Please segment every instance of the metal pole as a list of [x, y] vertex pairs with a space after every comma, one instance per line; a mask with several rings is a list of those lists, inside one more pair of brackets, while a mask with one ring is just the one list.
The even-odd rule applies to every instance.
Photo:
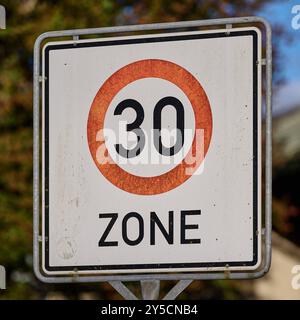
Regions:
[[183, 292], [193, 281], [194, 280], [179, 280], [176, 285], [169, 291], [163, 299], [164, 300], [175, 300], [177, 296]]
[[6, 11], [4, 6], [0, 5], [0, 29], [6, 29]]
[[145, 280], [144, 281], [140, 281], [143, 300], [155, 300], [159, 299], [160, 285], [160, 281], [158, 280], [153, 280], [149, 281]]
[[6, 271], [4, 266], [0, 265], [0, 289], [6, 289]]
[[122, 297], [126, 300], [138, 300], [138, 299], [124, 284], [120, 281], [109, 281], [109, 283]]

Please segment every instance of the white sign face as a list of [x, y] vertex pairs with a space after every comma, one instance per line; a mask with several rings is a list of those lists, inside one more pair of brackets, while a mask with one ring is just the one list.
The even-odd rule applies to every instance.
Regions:
[[258, 269], [261, 259], [261, 77], [261, 34], [257, 28], [240, 28], [240, 29], [179, 33], [48, 43], [43, 50], [43, 210], [43, 269], [46, 274], [99, 273], [117, 273], [243, 270]]

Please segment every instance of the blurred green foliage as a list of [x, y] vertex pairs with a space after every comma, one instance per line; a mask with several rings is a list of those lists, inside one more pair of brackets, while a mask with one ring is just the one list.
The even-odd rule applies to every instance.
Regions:
[[[124, 24], [160, 22], [253, 15], [271, 0], [243, 0], [235, 1], [219, 0], [188, 0], [184, 1], [174, 0], [142, 0], [138, 1], [120, 0], [62, 0], [5, 0], [0, 3], [6, 7], [7, 13], [7, 29], [0, 32], [0, 189], [0, 263], [6, 267], [8, 279], [7, 290], [0, 293], [0, 298], [12, 299], [53, 298], [62, 298], [57, 292], [63, 292], [66, 298], [85, 298], [83, 292], [87, 292], [89, 298], [111, 299], [120, 298], [116, 292], [108, 285], [82, 285], [58, 285], [54, 286], [41, 284], [34, 277], [32, 271], [32, 86], [33, 48], [34, 42], [38, 35], [45, 31], [77, 28], [102, 27]], [[235, 298], [241, 296], [237, 283], [221, 282], [196, 282], [184, 293], [183, 298]], [[173, 283], [164, 283], [163, 290], [169, 289]]]

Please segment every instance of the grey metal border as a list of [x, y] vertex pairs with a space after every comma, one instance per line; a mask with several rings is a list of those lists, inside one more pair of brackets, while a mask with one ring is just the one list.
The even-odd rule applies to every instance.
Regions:
[[[239, 18], [231, 18], [204, 20], [149, 24], [83, 29], [79, 29], [48, 32], [42, 34], [36, 39], [34, 47], [33, 104], [33, 202], [33, 261], [35, 275], [40, 281], [48, 283], [56, 283], [111, 282], [116, 283], [120, 281], [163, 280], [206, 280], [229, 279], [253, 279], [261, 277], [268, 272], [271, 264], [271, 246], [272, 216], [272, 33], [270, 25], [265, 19], [258, 17], [241, 17]], [[266, 57], [262, 59], [262, 63], [265, 67], [266, 87], [266, 129], [265, 136], [266, 140], [265, 159], [265, 225], [262, 235], [265, 241], [264, 246], [264, 254], [263, 265], [259, 271], [239, 272], [232, 271], [224, 272], [169, 273], [118, 275], [78, 276], [80, 275], [64, 276], [46, 276], [41, 273], [40, 268], [40, 244], [41, 240], [40, 233], [40, 194], [39, 190], [40, 186], [40, 137], [40, 89], [42, 77], [40, 73], [40, 51], [42, 42], [47, 39], [61, 37], [73, 37], [74, 41], [78, 40], [80, 36], [87, 35], [100, 35], [114, 33], [124, 33], [142, 31], [171, 30], [187, 28], [212, 26], [225, 27], [229, 29], [235, 24], [250, 24], [253, 23], [260, 23], [265, 27], [266, 41]]]

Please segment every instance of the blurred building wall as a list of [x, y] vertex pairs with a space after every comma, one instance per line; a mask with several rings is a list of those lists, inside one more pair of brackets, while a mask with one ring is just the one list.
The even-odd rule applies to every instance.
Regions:
[[[294, 245], [294, 244], [278, 235], [277, 233], [273, 233], [272, 265], [268, 274], [264, 277], [258, 280], [254, 281], [254, 293], [258, 299], [295, 299], [300, 300], [300, 279], [298, 282], [299, 289], [293, 289], [292, 284], [292, 279], [297, 275], [292, 273], [292, 268], [296, 265], [300, 265], [300, 248]], [[299, 278], [299, 272], [298, 274], [298, 280]]]

